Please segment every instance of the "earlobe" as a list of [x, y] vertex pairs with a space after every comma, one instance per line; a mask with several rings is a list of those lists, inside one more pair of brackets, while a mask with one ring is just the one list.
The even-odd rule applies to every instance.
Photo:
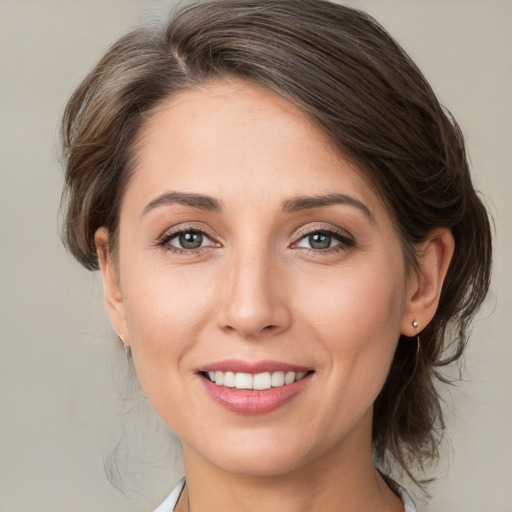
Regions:
[[103, 227], [97, 230], [95, 234], [95, 243], [97, 252], [98, 262], [101, 274], [106, 305], [109, 316], [114, 328], [125, 345], [129, 345], [124, 307], [119, 281], [119, 277], [115, 265], [109, 250], [109, 237], [108, 230]]
[[437, 228], [431, 232], [427, 239], [418, 250], [418, 268], [410, 278], [407, 292], [406, 303], [400, 331], [403, 335], [411, 337], [417, 335], [432, 319], [437, 309], [443, 285], [455, 247], [454, 239], [451, 231], [446, 228]]

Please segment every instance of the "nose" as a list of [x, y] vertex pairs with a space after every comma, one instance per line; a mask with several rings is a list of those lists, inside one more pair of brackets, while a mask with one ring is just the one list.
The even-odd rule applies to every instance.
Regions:
[[227, 332], [235, 332], [243, 339], [256, 339], [285, 331], [289, 327], [291, 320], [291, 313], [287, 299], [287, 291], [284, 277], [279, 270], [277, 262], [273, 261], [271, 255], [264, 255], [257, 247], [252, 250], [240, 251], [226, 262], [226, 267], [220, 283], [220, 302], [217, 318], [218, 327]]

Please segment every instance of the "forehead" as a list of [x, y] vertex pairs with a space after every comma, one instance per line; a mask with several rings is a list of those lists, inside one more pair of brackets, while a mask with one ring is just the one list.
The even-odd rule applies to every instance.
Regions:
[[263, 87], [238, 81], [212, 83], [178, 94], [160, 105], [147, 120], [140, 134], [136, 152], [135, 173], [128, 189], [147, 200], [164, 189], [195, 193], [200, 192], [222, 199], [231, 197], [243, 200], [259, 200], [269, 204], [275, 199], [281, 200], [284, 193], [289, 196], [311, 194], [326, 194], [334, 192], [350, 193], [371, 204], [379, 202], [357, 168], [345, 159], [321, 131], [315, 126], [290, 102]]

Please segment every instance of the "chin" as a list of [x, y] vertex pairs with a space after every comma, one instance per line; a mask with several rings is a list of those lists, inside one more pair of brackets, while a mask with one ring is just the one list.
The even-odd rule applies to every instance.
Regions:
[[253, 455], [248, 455], [240, 456], [240, 454], [234, 454], [222, 457], [216, 466], [220, 469], [224, 471], [242, 476], [253, 477], [273, 477], [291, 473], [303, 467], [305, 461], [296, 453], [270, 453], [259, 451]]
[[268, 477], [282, 475], [296, 471], [310, 462], [318, 448], [311, 447], [307, 450], [308, 440], [290, 438], [289, 430], [282, 435], [271, 428], [269, 432], [242, 432], [228, 435], [226, 439], [219, 438], [204, 446], [205, 450], [201, 454], [214, 466], [229, 473], [247, 476]]

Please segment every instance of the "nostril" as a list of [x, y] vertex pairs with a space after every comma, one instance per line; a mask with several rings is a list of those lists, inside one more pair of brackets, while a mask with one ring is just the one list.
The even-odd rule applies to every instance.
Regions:
[[247, 294], [242, 297], [237, 298], [232, 295], [220, 304], [216, 319], [216, 323], [225, 333], [230, 334], [237, 333], [244, 338], [256, 338], [262, 335], [273, 335], [285, 330], [290, 326], [291, 316], [287, 307], [283, 304], [276, 304], [272, 302], [261, 300], [254, 294]]

